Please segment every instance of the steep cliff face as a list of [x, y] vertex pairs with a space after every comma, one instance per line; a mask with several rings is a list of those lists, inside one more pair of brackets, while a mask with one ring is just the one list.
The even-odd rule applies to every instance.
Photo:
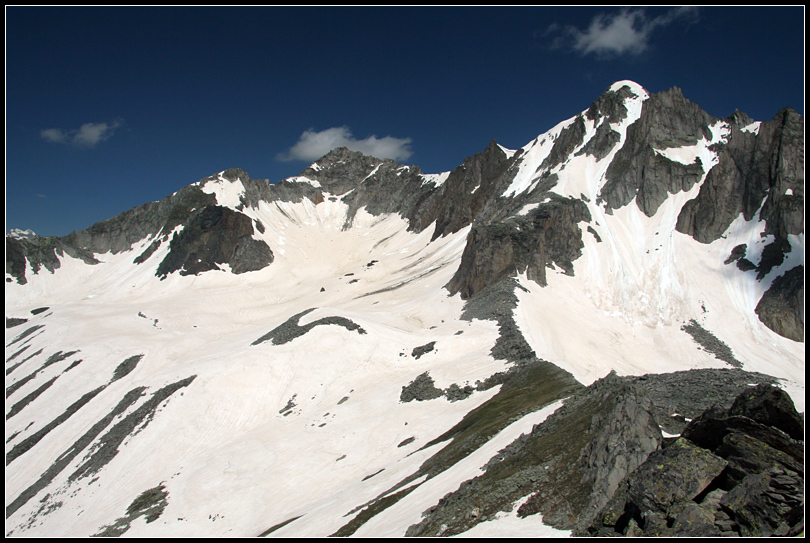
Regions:
[[549, 201], [530, 211], [527, 215], [514, 217], [501, 221], [475, 223], [469, 236], [458, 270], [447, 287], [451, 294], [460, 293], [463, 299], [468, 299], [488, 286], [496, 283], [505, 278], [526, 272], [528, 278], [543, 286], [547, 285], [546, 270], [557, 266], [570, 276], [574, 274], [574, 262], [582, 253], [583, 245], [579, 223], [592, 219], [583, 201], [570, 198], [552, 197]]
[[184, 230], [175, 234], [170, 243], [170, 251], [158, 267], [156, 274], [164, 278], [170, 273], [177, 271], [182, 275], [197, 274], [206, 271], [220, 269], [219, 264], [228, 264], [232, 272], [237, 274], [261, 269], [273, 262], [273, 254], [267, 245], [251, 237], [254, 231], [252, 222], [247, 216], [221, 206], [208, 206], [189, 217]]
[[739, 118], [733, 116], [728, 119], [731, 129], [727, 142], [719, 145], [718, 164], [709, 171], [697, 197], [685, 204], [679, 216], [677, 230], [690, 235], [702, 243], [710, 243], [719, 238], [741, 213], [748, 222], [757, 216], [766, 223], [765, 234], [780, 239], [803, 233], [804, 163], [803, 132], [803, 119], [793, 110], [788, 108], [779, 112], [771, 121], [760, 123], [757, 131], [748, 128], [754, 123], [742, 126]]
[[[757, 130], [749, 128], [755, 126], [745, 114], [736, 114], [728, 119], [731, 129], [727, 142], [719, 147], [718, 164], [709, 171], [698, 195], [684, 205], [678, 217], [676, 229], [693, 237], [701, 243], [710, 243], [720, 238], [738, 216], [742, 215], [746, 221], [758, 220], [764, 223], [763, 238], [770, 237], [758, 266], [748, 262], [750, 271], [756, 271], [758, 280], [762, 279], [775, 267], [781, 264], [791, 250], [790, 237], [803, 235], [804, 211], [804, 173], [803, 118], [789, 107], [778, 113], [771, 121], [760, 123]], [[803, 280], [796, 279], [804, 274], [800, 266], [776, 278], [757, 306], [757, 313], [764, 324], [781, 335], [797, 341], [803, 341], [804, 312], [803, 307]], [[750, 247], [740, 247], [740, 252], [755, 249]]]
[[701, 139], [712, 141], [713, 134], [709, 127], [714, 120], [696, 105], [684, 98], [680, 89], [676, 87], [671, 90], [653, 95], [644, 102], [639, 119], [628, 127], [626, 140], [606, 171], [606, 181], [599, 194], [599, 202], [604, 201], [607, 209], [615, 209], [628, 205], [634, 198], [639, 208], [648, 216], [654, 215], [661, 204], [671, 194], [691, 189], [700, 179], [703, 173], [703, 165], [699, 162], [684, 164], [670, 159], [657, 151], [695, 145]]

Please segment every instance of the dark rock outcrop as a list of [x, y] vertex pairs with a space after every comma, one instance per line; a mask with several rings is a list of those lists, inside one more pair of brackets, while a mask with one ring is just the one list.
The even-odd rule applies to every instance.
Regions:
[[436, 341], [433, 341], [421, 346], [415, 347], [412, 351], [411, 356], [417, 359], [423, 355], [428, 353], [434, 350], [435, 345]]
[[702, 537], [728, 535], [759, 536], [799, 534], [804, 529], [803, 510], [804, 457], [802, 420], [785, 391], [769, 385], [759, 385], [743, 392], [727, 410], [714, 406], [689, 424], [681, 437], [668, 447], [654, 453], [635, 471], [623, 481], [620, 488], [587, 528], [575, 530], [575, 535], [685, 536]]
[[406, 386], [403, 386], [400, 397], [400, 401], [406, 403], [412, 401], [424, 401], [434, 399], [443, 396], [442, 390], [436, 387], [433, 379], [428, 372], [424, 372], [417, 377], [410, 383]]
[[804, 209], [803, 205], [804, 183], [804, 163], [803, 118], [790, 107], [778, 113], [771, 121], [761, 123], [757, 133], [742, 131], [734, 122], [728, 140], [718, 154], [719, 162], [709, 173], [697, 197], [683, 206], [675, 229], [692, 236], [700, 242], [709, 243], [719, 238], [737, 216], [743, 214], [745, 220], [751, 220], [760, 209], [760, 218], [766, 221], [766, 234], [772, 234], [778, 239], [785, 239], [789, 233], [796, 235], [803, 232]]
[[359, 334], [367, 334], [364, 329], [346, 317], [332, 316], [322, 318], [302, 326], [298, 324], [301, 317], [315, 310], [315, 308], [310, 308], [295, 315], [266, 334], [265, 334], [250, 344], [254, 346], [270, 340], [274, 346], [284, 344], [304, 335], [317, 326], [326, 325], [338, 325], [350, 331], [355, 331]]
[[[785, 393], [769, 384], [747, 386], [752, 382], [772, 383], [772, 378], [735, 369], [719, 370], [712, 369], [623, 378], [613, 373], [572, 395], [563, 406], [527, 434], [521, 436], [488, 462], [482, 475], [465, 482], [424, 513], [422, 521], [408, 529], [407, 536], [455, 535], [492, 518], [500, 511], [508, 511], [522, 498], [524, 502], [517, 512], [519, 518], [540, 513], [545, 523], [557, 528], [573, 530], [576, 535], [702, 535], [739, 534], [740, 519], [720, 504], [727, 493], [750, 474], [780, 469], [787, 486], [803, 483], [803, 443], [761, 421], [788, 421], [793, 432], [800, 419]], [[663, 438], [659, 418], [670, 418], [673, 410], [697, 417], [679, 439]], [[711, 407], [701, 416], [691, 414], [711, 405], [713, 390], [718, 401], [734, 405], [726, 410]], [[785, 533], [796, 531], [795, 512], [792, 508], [785, 525], [778, 529]], [[796, 503], [797, 495], [782, 494], [787, 503]], [[755, 503], [748, 495], [744, 503]]]
[[[774, 239], [763, 251], [763, 257], [757, 268], [757, 279], [761, 280], [775, 267], [779, 265], [791, 248], [787, 236], [803, 234], [804, 210], [804, 159], [803, 118], [790, 107], [779, 112], [771, 121], [760, 123], [757, 133], [741, 130], [750, 119], [738, 112], [728, 119], [732, 128], [727, 142], [719, 147], [718, 162], [708, 173], [698, 195], [683, 206], [675, 229], [703, 243], [710, 243], [720, 237], [739, 215], [749, 222], [757, 216], [766, 223], [763, 235], [773, 235]], [[772, 291], [760, 301], [757, 313], [763, 323], [777, 333], [796, 341], [803, 341], [803, 304], [795, 303], [803, 298], [803, 281], [796, 281], [795, 272], [788, 272]], [[754, 265], [744, 258], [734, 258], [742, 271], [754, 270]], [[732, 257], [744, 252], [740, 248]]]
[[[541, 511], [545, 522], [559, 528], [571, 528], [585, 511], [598, 510], [626, 474], [640, 465], [661, 442], [661, 433], [652, 412], [652, 403], [640, 388], [613, 373], [572, 397], [541, 425], [536, 425], [530, 434], [524, 435], [503, 450], [486, 465], [484, 474], [462, 484], [458, 490], [442, 498], [437, 505], [425, 512], [423, 521], [409, 528], [406, 536], [454, 535], [465, 531], [479, 522], [493, 518], [498, 511], [507, 510], [521, 497], [531, 496], [517, 512], [521, 518]], [[478, 511], [477, 516], [469, 513], [474, 510]]]
[[709, 243], [719, 238], [735, 218], [741, 214], [750, 221], [760, 209], [760, 218], [766, 221], [766, 234], [772, 234], [778, 239], [785, 239], [789, 233], [796, 235], [803, 232], [804, 157], [803, 118], [790, 107], [778, 113], [771, 121], [761, 123], [758, 132], [742, 131], [737, 123], [732, 122], [731, 132], [727, 142], [718, 152], [719, 163], [710, 170], [696, 198], [685, 204], [679, 216], [676, 229], [693, 237], [700, 242]]
[[[156, 202], [151, 202], [138, 206], [106, 220], [96, 223], [84, 230], [72, 232], [65, 237], [46, 237], [34, 236], [22, 239], [6, 236], [6, 272], [14, 277], [21, 284], [26, 284], [25, 261], [29, 262], [35, 274], [43, 267], [52, 272], [61, 267], [60, 258], [66, 254], [90, 264], [99, 264], [94, 255], [109, 252], [115, 254], [131, 249], [135, 243], [148, 238], [154, 238], [149, 247], [133, 260], [137, 265], [146, 262], [162, 243], [169, 241], [169, 236], [176, 227], [187, 224], [203, 210], [217, 204], [215, 195], [204, 192], [200, 185], [218, 179], [220, 173], [203, 179], [198, 183], [185, 186], [175, 193]], [[263, 242], [244, 241], [230, 255], [234, 260], [225, 260], [235, 273], [258, 269], [272, 262], [272, 253]], [[221, 173], [222, 180], [233, 182], [239, 179], [245, 189], [240, 206], [256, 206], [258, 202], [269, 195], [268, 180], [253, 179], [243, 170], [234, 167]], [[238, 231], [228, 235], [233, 238], [241, 236], [247, 229], [243, 221], [237, 221]], [[199, 268], [214, 269], [211, 264], [224, 262], [217, 259]]]
[[774, 280], [770, 287], [764, 294], [757, 305], [755, 311], [762, 322], [772, 330], [782, 336], [795, 341], [804, 342], [804, 266], [796, 266]]
[[625, 206], [635, 199], [638, 206], [647, 216], [652, 216], [670, 193], [689, 190], [698, 182], [704, 173], [703, 165], [698, 162], [686, 165], [670, 160], [655, 151], [694, 144], [701, 139], [711, 140], [712, 136], [709, 126], [713, 121], [712, 117], [684, 97], [679, 88], [675, 87], [668, 91], [654, 94], [643, 103], [641, 114], [638, 120], [628, 127], [625, 142], [616, 154], [606, 172], [606, 181], [596, 202], [603, 203], [608, 211]]
[[585, 203], [578, 199], [560, 197], [553, 194], [549, 201], [532, 210], [525, 216], [518, 216], [499, 222], [476, 223], [469, 234], [459, 268], [446, 287], [452, 295], [460, 292], [463, 299], [468, 299], [489, 285], [495, 284], [505, 278], [526, 272], [528, 278], [543, 286], [547, 284], [546, 269], [558, 266], [568, 275], [573, 275], [573, 261], [579, 257], [584, 244], [579, 226], [580, 222], [592, 220]]
[[170, 243], [170, 251], [158, 267], [156, 275], [163, 278], [175, 271], [179, 271], [180, 275], [197, 274], [206, 271], [220, 269], [218, 264], [229, 264], [232, 272], [237, 274], [262, 269], [273, 261], [272, 251], [264, 242], [253, 239], [253, 221], [245, 215], [222, 206], [207, 206], [189, 218], [183, 230], [175, 234]]

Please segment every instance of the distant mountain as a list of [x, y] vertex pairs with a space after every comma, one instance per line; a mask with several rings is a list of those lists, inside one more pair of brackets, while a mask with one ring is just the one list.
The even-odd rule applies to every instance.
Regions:
[[15, 228], [12, 228], [7, 235], [13, 238], [17, 239], [21, 239], [28, 238], [36, 236], [35, 232], [29, 229], [24, 230]]
[[[801, 532], [804, 512], [795, 502], [803, 485], [803, 420], [794, 407], [804, 410], [804, 119], [789, 107], [761, 123], [738, 111], [725, 119], [713, 118], [674, 89], [652, 95], [630, 80], [614, 83], [582, 113], [555, 126], [517, 151], [492, 143], [449, 173], [425, 174], [419, 168], [336, 148], [295, 176], [272, 184], [234, 168], [202, 179], [157, 202], [148, 203], [62, 238], [6, 235], [6, 535], [273, 536], [533, 535], [787, 535]], [[665, 502], [655, 501], [657, 483], [671, 489]], [[657, 476], [652, 461], [668, 467]]]

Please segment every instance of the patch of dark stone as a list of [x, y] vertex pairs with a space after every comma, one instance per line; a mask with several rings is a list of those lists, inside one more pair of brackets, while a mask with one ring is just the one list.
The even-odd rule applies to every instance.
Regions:
[[303, 516], [304, 515], [298, 515], [300, 516], [293, 517], [275, 525], [260, 534], [259, 533], [259, 537], [265, 537], [270, 534], [278, 530], [294, 521]]
[[366, 476], [361, 480], [364, 481], [365, 481], [371, 478], [385, 470], [384, 468], [372, 474]]
[[[14, 353], [9, 357], [5, 360], [6, 364], [7, 364], [13, 360], [23, 352], [28, 349], [31, 345], [26, 345], [19, 350]], [[8, 375], [8, 372], [5, 374]]]
[[418, 359], [423, 355], [434, 350], [435, 341], [414, 348], [411, 354], [414, 358]]
[[[117, 455], [119, 445], [140, 426], [141, 429], [149, 423], [160, 403], [167, 399], [177, 390], [189, 385], [197, 376], [194, 375], [162, 388], [153, 394], [152, 398], [126, 417], [103, 436], [89, 454], [89, 458], [68, 478], [69, 483], [94, 474]], [[145, 393], [146, 387], [137, 387], [127, 393], [111, 412], [98, 421], [54, 462], [40, 477], [37, 481], [26, 489], [6, 507], [6, 518], [8, 518], [50, 483], [58, 475], [110, 425], [114, 419], [125, 412]], [[12, 461], [35, 445], [42, 437], [69, 417], [106, 387], [99, 387], [76, 402], [60, 417], [34, 435], [15, 446], [6, 458], [7, 465]]]
[[741, 244], [734, 247], [731, 252], [728, 258], [724, 262], [725, 265], [731, 264], [733, 262], [738, 261], [746, 256], [747, 248], [746, 244]]
[[680, 328], [689, 334], [698, 345], [708, 352], [714, 354], [716, 358], [725, 362], [734, 367], [741, 368], [743, 364], [735, 358], [731, 349], [709, 331], [703, 328], [696, 320], [692, 319]]
[[461, 387], [455, 383], [451, 384], [447, 389], [443, 390], [436, 387], [433, 379], [428, 372], [424, 372], [407, 385], [402, 387], [400, 398], [401, 402], [406, 403], [412, 401], [426, 401], [444, 396], [450, 401], [457, 401], [465, 399], [471, 395], [475, 389], [468, 385]]
[[24, 331], [8, 344], [5, 347], [9, 347], [14, 344], [19, 342], [45, 326], [46, 325], [34, 325]]
[[736, 265], [738, 269], [744, 272], [753, 270], [758, 269], [756, 265], [746, 258], [742, 258], [737, 261]]
[[[52, 498], [51, 494], [47, 493], [40, 501], [40, 506], [26, 525], [24, 525], [25, 529], [30, 529], [35, 522], [35, 519], [45, 516], [58, 509], [63, 505], [63, 501], [58, 501]], [[13, 530], [6, 535], [10, 537], [13, 532]]]
[[36, 377], [37, 374], [48, 367], [69, 357], [78, 352], [78, 350], [74, 351], [71, 351], [64, 353], [60, 351], [50, 356], [42, 366], [30, 374], [6, 388], [6, 399], [13, 393], [29, 381]]
[[408, 437], [396, 446], [399, 448], [403, 447], [415, 441], [415, 437]]
[[83, 361], [82, 359], [78, 359], [70, 364], [62, 373], [65, 373], [76, 367]]
[[29, 320], [26, 318], [22, 318], [6, 317], [6, 329], [12, 328], [24, 324]]
[[168, 491], [165, 490], [165, 485], [161, 484], [142, 493], [131, 503], [126, 512], [126, 516], [118, 518], [112, 525], [105, 526], [97, 533], [91, 537], [118, 537], [128, 531], [133, 521], [142, 516], [146, 516], [146, 523], [151, 523], [159, 518], [168, 504]]
[[340, 398], [342, 399], [338, 401], [337, 405], [339, 405], [349, 400], [349, 396], [344, 396], [346, 397]]
[[113, 376], [110, 382], [111, 383], [120, 379], [124, 377], [133, 371], [144, 355], [140, 354], [141, 355], [135, 355], [128, 358], [118, 365], [114, 371]]
[[[117, 367], [111, 380], [105, 385], [85, 394], [65, 410], [62, 414], [12, 449], [6, 456], [6, 465], [29, 450], [52, 430], [66, 420], [103, 390], [111, 383], [123, 377], [132, 371], [144, 355], [141, 354], [128, 358]], [[7, 417], [8, 419], [38, 396], [54, 382], [56, 377], [16, 404]], [[65, 373], [75, 367], [83, 360], [76, 360], [61, 373]], [[20, 408], [16, 412], [15, 409], [19, 404]]]
[[292, 409], [297, 405], [294, 402], [295, 397], [296, 399], [297, 394], [294, 394], [288, 401], [286, 405], [280, 410], [279, 409], [279, 414], [286, 416], [290, 414]]
[[336, 325], [341, 326], [350, 331], [356, 331], [360, 334], [367, 334], [364, 329], [349, 319], [337, 316], [324, 317], [303, 326], [298, 325], [299, 319], [317, 308], [311, 308], [295, 315], [283, 323], [255, 341], [251, 345], [257, 345], [266, 341], [271, 340], [273, 345], [279, 345], [287, 343], [305, 334], [317, 326], [324, 325]]
[[32, 315], [37, 315], [46, 311], [50, 308], [48, 307], [39, 307], [41, 308], [37, 308], [30, 311]]
[[[41, 354], [43, 354], [42, 353], [44, 349], [39, 349], [38, 351], [30, 355], [21, 361], [20, 364], [24, 363], [31, 359], [32, 358]], [[7, 375], [12, 372], [12, 368], [11, 368], [7, 371]], [[19, 364], [15, 367], [16, 368]]]
[[760, 281], [773, 269], [781, 264], [784, 260], [786, 255], [791, 252], [791, 247], [789, 241], [785, 238], [778, 238], [763, 248], [759, 266], [757, 269], [757, 280]]
[[399, 501], [421, 485], [421, 482], [390, 495], [384, 495], [362, 506], [362, 510], [350, 521], [335, 532], [329, 537], [347, 537], [352, 535], [364, 524], [369, 520], [386, 509], [394, 505]]
[[410, 383], [406, 386], [403, 386], [400, 397], [401, 402], [406, 403], [414, 400], [419, 401], [425, 401], [441, 397], [443, 395], [443, 391], [435, 386], [435, 382], [427, 371], [418, 376]]
[[35, 390], [30, 393], [11, 407], [9, 412], [6, 416], [6, 421], [17, 414], [30, 403], [33, 401], [49, 388], [53, 385], [53, 383], [57, 380], [58, 376], [55, 376]]
[[158, 249], [162, 242], [161, 239], [156, 239], [138, 256], [133, 260], [133, 263], [140, 264], [144, 262]]

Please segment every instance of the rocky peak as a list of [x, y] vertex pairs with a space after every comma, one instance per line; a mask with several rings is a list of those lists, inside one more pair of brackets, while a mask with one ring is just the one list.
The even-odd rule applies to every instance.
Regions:
[[222, 172], [221, 175], [222, 178], [232, 182], [239, 180], [245, 180], [250, 179], [249, 175], [246, 171], [241, 168], [231, 168]]
[[608, 211], [622, 207], [635, 199], [638, 207], [647, 215], [652, 217], [669, 194], [689, 190], [703, 175], [703, 165], [698, 163], [687, 165], [670, 160], [655, 151], [675, 147], [694, 145], [701, 139], [711, 140], [713, 136], [709, 127], [717, 120], [685, 98], [677, 86], [667, 91], [658, 93], [643, 102], [640, 118], [628, 127], [625, 142], [614, 158], [606, 172], [606, 181], [597, 199], [600, 203], [604, 202]]
[[29, 229], [24, 230], [15, 228], [12, 228], [7, 235], [13, 238], [18, 239], [22, 239], [35, 237], [36, 233]]
[[750, 125], [755, 122], [752, 118], [745, 113], [739, 110], [740, 109], [735, 109], [735, 112], [726, 118], [726, 121], [734, 128], [741, 129], [745, 127]]
[[339, 147], [331, 151], [302, 171], [301, 176], [318, 181], [329, 193], [337, 195], [345, 194], [356, 187], [358, 183], [367, 177], [378, 166], [384, 161], [344, 147]]
[[650, 94], [642, 87], [630, 81], [621, 81], [615, 83], [594, 101], [584, 115], [590, 120], [595, 121], [604, 118], [610, 123], [617, 123], [625, 119], [627, 115], [627, 109], [625, 103], [627, 99], [637, 97], [641, 94], [647, 96]]

